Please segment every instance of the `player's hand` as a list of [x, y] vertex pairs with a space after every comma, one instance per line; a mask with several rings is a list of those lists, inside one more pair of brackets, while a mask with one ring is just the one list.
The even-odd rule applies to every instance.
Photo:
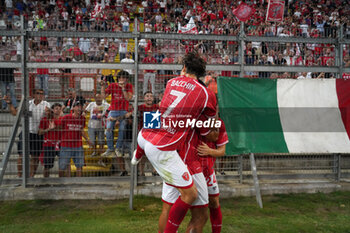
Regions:
[[205, 137], [206, 139], [212, 142], [216, 142], [218, 140], [219, 134], [219, 130], [215, 129], [212, 129]]
[[198, 155], [201, 156], [207, 156], [211, 154], [211, 149], [206, 143], [202, 142], [202, 144], [198, 146], [197, 151], [198, 151]]
[[133, 153], [133, 156], [131, 162], [132, 165], [137, 165], [141, 160], [141, 158], [139, 159], [136, 158], [136, 149]]

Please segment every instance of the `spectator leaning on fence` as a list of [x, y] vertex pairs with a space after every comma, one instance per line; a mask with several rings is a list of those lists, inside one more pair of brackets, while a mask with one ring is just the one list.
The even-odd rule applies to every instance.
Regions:
[[41, 120], [45, 113], [45, 112], [50, 111], [50, 104], [46, 101], [44, 101], [44, 91], [41, 89], [34, 89], [34, 99], [29, 101], [29, 110], [31, 113], [29, 120], [29, 139], [31, 160], [30, 163], [30, 177], [34, 177], [39, 163], [39, 157], [42, 151], [43, 135], [39, 135], [39, 125]]
[[59, 161], [59, 174], [62, 178], [62, 176], [70, 177], [69, 169], [68, 166], [70, 166], [70, 160], [72, 159], [76, 167], [76, 175], [81, 178], [82, 174], [82, 169], [84, 165], [84, 153], [82, 145], [82, 138], [83, 136], [89, 145], [93, 145], [86, 134], [84, 130], [85, 124], [85, 118], [82, 114], [83, 108], [83, 103], [76, 101], [73, 106], [72, 113], [69, 114], [62, 117], [61, 122], [62, 133], [61, 142], [61, 147]]
[[116, 146], [116, 151], [114, 149], [114, 129], [117, 119], [123, 117], [127, 113], [129, 106], [129, 102], [133, 96], [133, 88], [132, 84], [128, 83], [128, 73], [122, 70], [118, 73], [117, 78], [117, 83], [112, 83], [107, 86], [106, 82], [103, 79], [101, 82], [101, 93], [104, 99], [111, 94], [111, 104], [108, 110], [110, 110], [108, 116], [106, 134], [107, 140], [107, 144], [108, 148], [106, 152], [101, 155], [106, 157], [115, 156], [115, 151], [118, 157], [122, 157], [122, 154], [120, 150], [122, 147], [125, 125], [126, 122], [123, 119], [120, 123], [119, 128], [119, 132], [117, 141]]
[[53, 168], [56, 155], [59, 156], [59, 144], [61, 139], [60, 118], [62, 114], [62, 104], [56, 103], [51, 106], [49, 113], [44, 117], [41, 120], [38, 133], [40, 135], [44, 135], [43, 148], [43, 152], [44, 158], [43, 156], [44, 166], [44, 177], [49, 177], [50, 173], [50, 169]]
[[[7, 89], [9, 89], [9, 91], [11, 102], [14, 108], [18, 107], [17, 106], [17, 102], [15, 94], [15, 89], [14, 70], [16, 69], [12, 68], [0, 68], [0, 82], [1, 92], [2, 96], [8, 96], [7, 93]], [[9, 53], [5, 54], [5, 61], [9, 62], [10, 60], [11, 62], [11, 57]], [[7, 104], [5, 100], [2, 100], [2, 109], [6, 109], [7, 108]]]

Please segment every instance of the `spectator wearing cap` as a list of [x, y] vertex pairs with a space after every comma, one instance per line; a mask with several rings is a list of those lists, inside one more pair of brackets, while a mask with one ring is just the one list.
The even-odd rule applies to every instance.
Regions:
[[82, 116], [83, 108], [83, 103], [79, 101], [74, 103], [73, 108], [71, 113], [61, 118], [62, 135], [61, 140], [61, 146], [59, 162], [59, 174], [62, 178], [62, 176], [70, 177], [70, 174], [68, 166], [70, 166], [70, 160], [72, 159], [76, 167], [76, 172], [77, 177], [82, 177], [82, 169], [84, 165], [84, 153], [82, 145], [82, 136], [87, 141], [90, 146], [92, 143], [89, 139], [84, 129], [86, 120], [84, 116]]
[[126, 123], [126, 120], [121, 120], [119, 125], [119, 129], [118, 138], [116, 144], [116, 149], [114, 152], [114, 129], [117, 119], [123, 117], [127, 112], [129, 108], [129, 102], [133, 96], [133, 88], [132, 84], [128, 83], [128, 78], [129, 74], [123, 70], [118, 73], [117, 78], [117, 83], [112, 83], [107, 86], [107, 84], [103, 79], [101, 82], [101, 94], [104, 99], [111, 94], [111, 104], [108, 110], [110, 110], [108, 115], [106, 131], [107, 144], [108, 148], [106, 152], [101, 155], [107, 157], [113, 157], [116, 153], [118, 157], [123, 157], [121, 150], [123, 145], [123, 140]]

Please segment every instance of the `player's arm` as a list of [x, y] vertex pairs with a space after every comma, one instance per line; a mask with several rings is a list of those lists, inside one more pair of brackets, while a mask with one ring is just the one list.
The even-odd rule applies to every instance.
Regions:
[[221, 157], [225, 155], [226, 145], [218, 146], [217, 149], [210, 148], [206, 143], [202, 142], [202, 144], [198, 146], [197, 151], [198, 149], [198, 155], [201, 156], [208, 156], [217, 157]]

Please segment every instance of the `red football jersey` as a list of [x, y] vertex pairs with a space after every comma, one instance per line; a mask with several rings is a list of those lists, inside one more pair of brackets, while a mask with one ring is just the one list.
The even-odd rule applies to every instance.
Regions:
[[181, 158], [188, 167], [191, 174], [195, 174], [199, 173], [203, 171], [201, 163], [200, 156], [198, 156], [197, 148], [200, 142], [200, 137], [201, 137], [198, 131], [194, 129], [190, 129], [184, 144], [183, 146], [178, 152]]
[[74, 148], [81, 147], [82, 145], [82, 131], [85, 126], [85, 124], [86, 120], [84, 116], [79, 116], [81, 117], [76, 118], [71, 114], [69, 114], [61, 118], [62, 132], [61, 143], [61, 147], [67, 147]]
[[[43, 146], [49, 146], [47, 147], [54, 146], [55, 146], [57, 142], [61, 140], [61, 129], [57, 129], [59, 130], [52, 130], [44, 134], [44, 141]], [[49, 120], [47, 117], [43, 117], [40, 122], [39, 129], [47, 130], [46, 129], [50, 127], [49, 126], [50, 121]], [[54, 123], [56, 126], [56, 127], [60, 125], [61, 122], [60, 119], [53, 119]]]
[[[207, 88], [202, 85], [195, 79], [184, 76], [180, 76], [169, 81], [168, 82], [160, 105], [161, 121], [161, 129], [142, 129], [142, 136], [148, 141], [155, 145], [158, 149], [166, 151], [180, 149], [187, 135], [190, 128], [187, 123], [196, 121], [199, 117], [210, 118], [216, 116], [216, 102], [215, 95], [209, 94]], [[202, 128], [201, 127], [200, 132], [203, 136], [208, 133], [210, 129]]]
[[[120, 111], [118, 110], [123, 110], [128, 111], [129, 103], [130, 102], [126, 100], [122, 91], [122, 88], [116, 83], [111, 83], [107, 88], [105, 91], [105, 93], [106, 95], [111, 94], [111, 102], [109, 110]], [[133, 86], [129, 83], [128, 82], [125, 86], [126, 91], [132, 93], [133, 93]]]
[[[221, 122], [221, 126], [219, 130], [218, 140], [216, 142], [212, 142], [208, 141], [205, 137], [201, 137], [199, 144], [200, 143], [201, 145], [202, 142], [206, 143], [209, 147], [213, 149], [217, 149], [218, 146], [222, 146], [228, 143], [228, 137], [225, 126], [224, 122], [220, 119], [219, 119]], [[216, 158], [211, 156], [198, 156], [200, 157], [201, 165], [203, 169], [203, 173], [205, 176], [206, 177], [210, 175], [212, 173]]]

